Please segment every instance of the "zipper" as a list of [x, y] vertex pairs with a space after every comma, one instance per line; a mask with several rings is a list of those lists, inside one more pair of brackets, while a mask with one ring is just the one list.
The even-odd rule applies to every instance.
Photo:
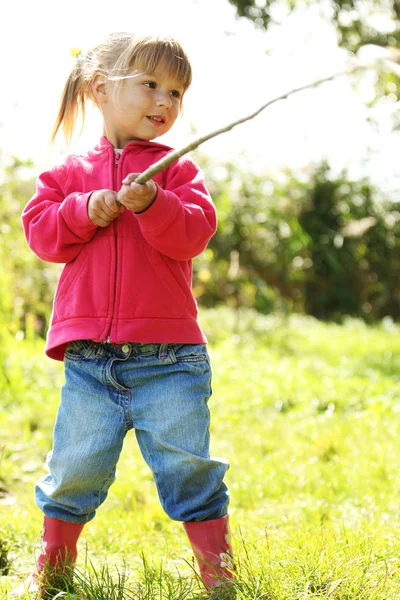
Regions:
[[[117, 270], [118, 241], [117, 234], [117, 225], [115, 221], [112, 224], [114, 231], [115, 257], [114, 283], [114, 292], [112, 304], [111, 319], [106, 340], [107, 343], [110, 343], [110, 336], [114, 315], [116, 296]], [[118, 181], [118, 172], [121, 153], [114, 153], [114, 166], [112, 174], [112, 179], [113, 189], [116, 190]]]
[[[118, 171], [119, 162], [121, 157], [121, 153], [117, 152], [116, 154], [114, 151], [114, 166], [117, 171]], [[118, 201], [118, 197], [116, 198], [117, 204], [120, 208], [122, 206], [120, 202]], [[113, 182], [114, 184], [114, 181]]]

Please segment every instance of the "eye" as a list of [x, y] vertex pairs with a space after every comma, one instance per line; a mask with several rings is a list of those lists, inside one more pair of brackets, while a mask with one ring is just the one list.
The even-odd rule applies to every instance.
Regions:
[[148, 81], [144, 82], [144, 84], [145, 86], [150, 88], [152, 89], [156, 89], [156, 82], [154, 81]]
[[172, 96], [178, 99], [180, 99], [182, 95], [178, 90], [172, 90], [171, 93]]

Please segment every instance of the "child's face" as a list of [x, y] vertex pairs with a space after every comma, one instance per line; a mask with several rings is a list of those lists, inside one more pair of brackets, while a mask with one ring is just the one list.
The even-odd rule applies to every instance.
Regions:
[[106, 137], [115, 147], [122, 148], [132, 140], [152, 140], [168, 132], [179, 115], [184, 89], [179, 81], [159, 70], [151, 75], [143, 72], [136, 71], [132, 73], [133, 76], [124, 80], [120, 88], [116, 89], [113, 81], [107, 82], [107, 101], [102, 106]]

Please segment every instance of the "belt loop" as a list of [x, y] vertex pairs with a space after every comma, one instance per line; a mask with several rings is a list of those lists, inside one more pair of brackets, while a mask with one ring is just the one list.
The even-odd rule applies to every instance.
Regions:
[[168, 355], [168, 344], [162, 344], [160, 345], [159, 354], [159, 359], [162, 360], [166, 359]]
[[101, 343], [96, 343], [95, 348], [97, 358], [104, 358], [106, 351], [105, 343], [103, 342], [99, 342]]

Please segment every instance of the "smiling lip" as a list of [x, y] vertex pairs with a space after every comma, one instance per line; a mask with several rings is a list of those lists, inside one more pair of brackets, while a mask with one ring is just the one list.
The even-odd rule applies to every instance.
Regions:
[[147, 118], [154, 126], [158, 127], [164, 125], [166, 121], [165, 117], [161, 115], [150, 115], [152, 116], [147, 116]]

